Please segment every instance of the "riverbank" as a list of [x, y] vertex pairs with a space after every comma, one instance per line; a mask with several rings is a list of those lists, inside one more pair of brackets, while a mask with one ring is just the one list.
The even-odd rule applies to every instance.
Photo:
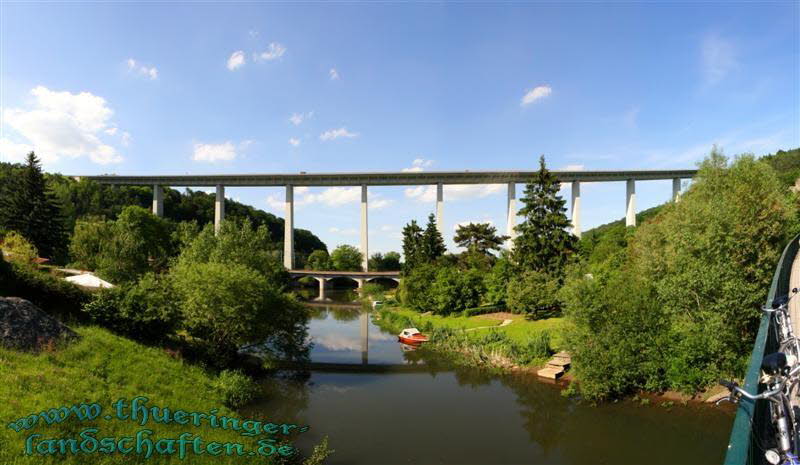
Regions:
[[[427, 349], [456, 355], [454, 362], [473, 366], [477, 364], [487, 368], [503, 371], [528, 372], [535, 375], [535, 370], [544, 365], [552, 354], [560, 350], [562, 342], [561, 329], [564, 323], [563, 318], [554, 318], [532, 321], [526, 320], [522, 315], [500, 314], [491, 314], [471, 316], [442, 316], [416, 312], [402, 307], [392, 307], [380, 308], [375, 322], [381, 327], [396, 333], [407, 327], [415, 327], [431, 335], [431, 342], [424, 345]], [[510, 319], [512, 323], [503, 325], [503, 322]]]
[[[139, 396], [148, 397], [147, 406], [167, 407], [172, 411], [215, 413], [218, 417], [243, 418], [235, 409], [230, 407], [249, 397], [244, 392], [258, 387], [245, 377], [226, 371], [218, 374], [175, 358], [163, 349], [145, 346], [96, 327], [75, 327], [80, 339], [64, 347], [52, 348], [37, 354], [24, 353], [0, 348], [0, 398], [8, 400], [0, 405], [0, 415], [7, 423], [40, 412], [81, 403], [98, 403], [104, 412], [114, 414], [111, 404], [119, 399], [132, 399]], [[246, 436], [237, 431], [213, 427], [204, 419], [199, 427], [192, 424], [165, 424], [149, 420], [143, 427], [139, 422], [106, 419], [103, 414], [94, 420], [78, 421], [74, 419], [50, 424], [42, 416], [32, 429], [17, 432], [9, 427], [0, 428], [0, 443], [10, 446], [0, 448], [0, 462], [16, 464], [50, 463], [53, 459], [66, 464], [88, 463], [84, 453], [48, 458], [22, 455], [27, 438], [32, 434], [41, 434], [36, 442], [49, 438], [74, 438], [87, 428], [97, 428], [96, 438], [133, 436], [145, 427], [154, 441], [160, 438], [177, 438], [184, 432], [191, 432], [190, 440], [199, 436], [207, 446], [210, 442], [243, 444], [245, 451], [256, 451], [265, 435]], [[224, 451], [220, 456], [190, 454], [192, 464], [225, 464], [251, 461], [252, 457], [227, 457]], [[92, 463], [110, 464], [131, 463], [131, 456], [96, 452], [90, 455]], [[180, 462], [178, 454], [157, 454], [159, 463]], [[278, 463], [266, 457], [258, 457], [266, 463]], [[292, 463], [300, 463], [303, 459], [298, 455]], [[275, 439], [292, 441], [292, 437], [279, 437]], [[138, 454], [134, 462], [146, 460]], [[306, 464], [321, 463], [307, 460]]]

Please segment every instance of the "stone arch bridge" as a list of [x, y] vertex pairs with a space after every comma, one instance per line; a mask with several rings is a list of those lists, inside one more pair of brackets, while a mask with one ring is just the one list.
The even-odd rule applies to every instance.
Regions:
[[356, 282], [360, 291], [366, 282], [380, 278], [393, 280], [398, 283], [400, 282], [400, 271], [394, 271], [373, 272], [365, 271], [325, 271], [303, 270], [289, 270], [290, 278], [297, 279], [304, 277], [311, 277], [317, 280], [319, 284], [320, 298], [324, 298], [326, 285], [330, 280], [338, 278], [345, 278], [350, 279]]

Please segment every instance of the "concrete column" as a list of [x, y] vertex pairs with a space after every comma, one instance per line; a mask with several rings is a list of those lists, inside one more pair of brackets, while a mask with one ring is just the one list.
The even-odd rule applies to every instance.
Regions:
[[571, 188], [571, 205], [572, 227], [573, 234], [579, 238], [581, 237], [580, 210], [580, 181], [573, 181]]
[[217, 185], [216, 188], [215, 213], [214, 228], [215, 234], [219, 232], [221, 225], [222, 220], [224, 220], [225, 212], [225, 204], [224, 185]]
[[507, 224], [507, 234], [510, 238], [508, 244], [509, 244], [508, 249], [513, 248], [513, 241], [516, 236], [515, 228], [516, 224], [517, 209], [516, 208], [516, 188], [515, 190], [516, 185], [513, 181], [508, 183]]
[[626, 226], [635, 226], [636, 224], [635, 192], [635, 181], [632, 179], [628, 179], [626, 185]]
[[325, 278], [314, 278], [318, 280], [319, 286], [319, 294], [317, 300], [323, 301], [326, 298], [325, 293], [326, 283], [327, 279]]
[[679, 178], [674, 178], [672, 181], [672, 198], [673, 202], [678, 202], [680, 198], [681, 190], [681, 179]]
[[358, 291], [361, 291], [366, 281], [366, 279], [364, 278], [354, 278], [357, 283], [357, 287]]
[[[360, 236], [360, 250], [362, 254], [362, 268], [364, 272], [368, 271], [368, 261], [369, 257], [368, 240], [368, 189], [367, 185], [361, 185], [361, 213]], [[359, 290], [361, 286], [359, 282]]]
[[438, 182], [437, 187], [436, 214], [436, 222], [437, 228], [442, 236], [444, 236], [443, 210], [443, 184]]
[[163, 191], [162, 186], [158, 185], [153, 185], [153, 198], [152, 211], [154, 215], [159, 217], [163, 217]]
[[366, 311], [362, 311], [360, 315], [360, 330], [361, 342], [362, 362], [363, 366], [368, 364], [368, 343], [369, 313]]
[[294, 220], [293, 197], [293, 185], [286, 185], [285, 202], [285, 220], [284, 243], [284, 265], [286, 269], [294, 269]]

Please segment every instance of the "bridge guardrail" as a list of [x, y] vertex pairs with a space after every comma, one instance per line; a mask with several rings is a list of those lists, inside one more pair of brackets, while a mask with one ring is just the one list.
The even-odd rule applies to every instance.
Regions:
[[[764, 452], [760, 449], [759, 442], [765, 442], [761, 438], [763, 433], [771, 429], [769, 413], [766, 402], [745, 402], [739, 402], [724, 463], [726, 465], [744, 465], [767, 464]], [[759, 383], [761, 363], [765, 354], [773, 353], [779, 348], [771, 317], [765, 314], [761, 319], [743, 388], [749, 392], [762, 392], [765, 386]], [[776, 268], [767, 298], [767, 305], [776, 297], [788, 293], [790, 288], [790, 277], [792, 265], [798, 253], [800, 234], [791, 240], [784, 250]]]

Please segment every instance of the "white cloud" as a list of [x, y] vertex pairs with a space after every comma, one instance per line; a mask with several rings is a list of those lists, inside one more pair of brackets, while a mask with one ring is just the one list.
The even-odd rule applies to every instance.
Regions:
[[384, 232], [388, 232], [393, 230], [394, 228], [390, 225], [384, 225], [380, 227], [380, 231]]
[[585, 171], [585, 165], [581, 164], [569, 164], [564, 166], [564, 167], [559, 169], [559, 171]]
[[10, 108], [3, 111], [3, 121], [26, 141], [15, 142], [5, 137], [1, 140], [3, 156], [9, 158], [15, 158], [15, 152], [24, 147], [34, 150], [45, 161], [55, 161], [64, 156], [74, 158], [87, 155], [93, 163], [104, 164], [113, 163], [122, 161], [122, 157], [113, 146], [103, 140], [101, 136], [117, 134], [117, 127], [109, 122], [114, 112], [107, 106], [105, 99], [87, 92], [73, 94], [67, 91], [52, 91], [42, 86], [37, 86], [30, 92], [34, 99], [33, 107], [29, 109], [20, 109]]
[[132, 139], [131, 135], [127, 132], [123, 132], [121, 136], [121, 141], [122, 145], [128, 147]]
[[[446, 201], [481, 198], [496, 194], [503, 191], [505, 184], [488, 184], [484, 185], [445, 185], [443, 195]], [[404, 193], [406, 197], [422, 202], [435, 202], [437, 187], [430, 184], [430, 186], [418, 186], [404, 189]]]
[[150, 66], [144, 65], [138, 62], [132, 58], [128, 58], [126, 62], [129, 72], [154, 80], [158, 78], [158, 69], [154, 66]]
[[235, 159], [237, 155], [235, 146], [232, 142], [228, 141], [221, 144], [211, 144], [195, 143], [194, 146], [193, 160], [213, 163], [219, 161], [229, 161]]
[[301, 142], [300, 139], [296, 138], [290, 138], [288, 141], [291, 146], [295, 147], [299, 146]]
[[418, 159], [413, 160], [411, 168], [404, 168], [400, 171], [405, 172], [418, 172], [422, 171], [426, 168], [430, 167], [434, 161], [432, 160], [428, 160], [420, 158], [416, 158]]
[[338, 72], [335, 68], [331, 68], [329, 71], [329, 76], [330, 80], [336, 80], [340, 79], [339, 73]]
[[314, 113], [313, 111], [305, 113], [293, 113], [289, 119], [289, 120], [293, 125], [298, 126], [304, 121], [313, 117]]
[[526, 92], [521, 101], [521, 106], [525, 106], [530, 104], [538, 100], [548, 96], [552, 93], [552, 88], [546, 85], [541, 85], [543, 86], [538, 86]]
[[250, 37], [251, 38], [256, 38], [259, 36], [259, 32], [256, 30], [250, 30], [249, 29], [248, 34]]
[[267, 50], [263, 52], [254, 54], [254, 58], [258, 61], [270, 61], [278, 59], [282, 57], [286, 53], [286, 48], [282, 44], [275, 42], [269, 44]]
[[323, 141], [333, 140], [341, 137], [348, 138], [353, 138], [359, 135], [356, 133], [349, 132], [346, 128], [342, 127], [343, 128], [333, 129], [324, 132], [320, 135], [320, 139]]
[[732, 71], [738, 67], [736, 52], [732, 43], [716, 34], [709, 34], [704, 38], [701, 49], [703, 73], [707, 83], [712, 85], [718, 83], [723, 79]]
[[16, 143], [7, 138], [0, 138], [0, 161], [13, 162], [23, 162], [28, 153], [34, 150], [34, 147], [28, 144]]
[[329, 232], [337, 234], [346, 235], [356, 235], [360, 232], [354, 228], [341, 229], [337, 227], [331, 227], [330, 229], [329, 227]]
[[234, 52], [229, 58], [227, 62], [227, 68], [232, 71], [237, 69], [245, 65], [246, 63], [245, 55], [243, 51], [239, 50]]
[[[308, 187], [303, 186], [294, 188], [294, 207], [302, 207], [313, 204], [321, 204], [330, 207], [338, 207], [346, 204], [359, 203], [361, 199], [361, 187], [356, 186], [352, 187], [333, 187], [325, 189], [318, 193], [313, 193], [309, 191]], [[382, 209], [392, 204], [392, 200], [383, 198], [381, 194], [376, 193], [369, 195], [368, 208], [376, 210]], [[268, 196], [266, 200], [267, 204], [275, 211], [283, 211], [285, 205], [285, 201], [282, 197], [272, 196]]]

